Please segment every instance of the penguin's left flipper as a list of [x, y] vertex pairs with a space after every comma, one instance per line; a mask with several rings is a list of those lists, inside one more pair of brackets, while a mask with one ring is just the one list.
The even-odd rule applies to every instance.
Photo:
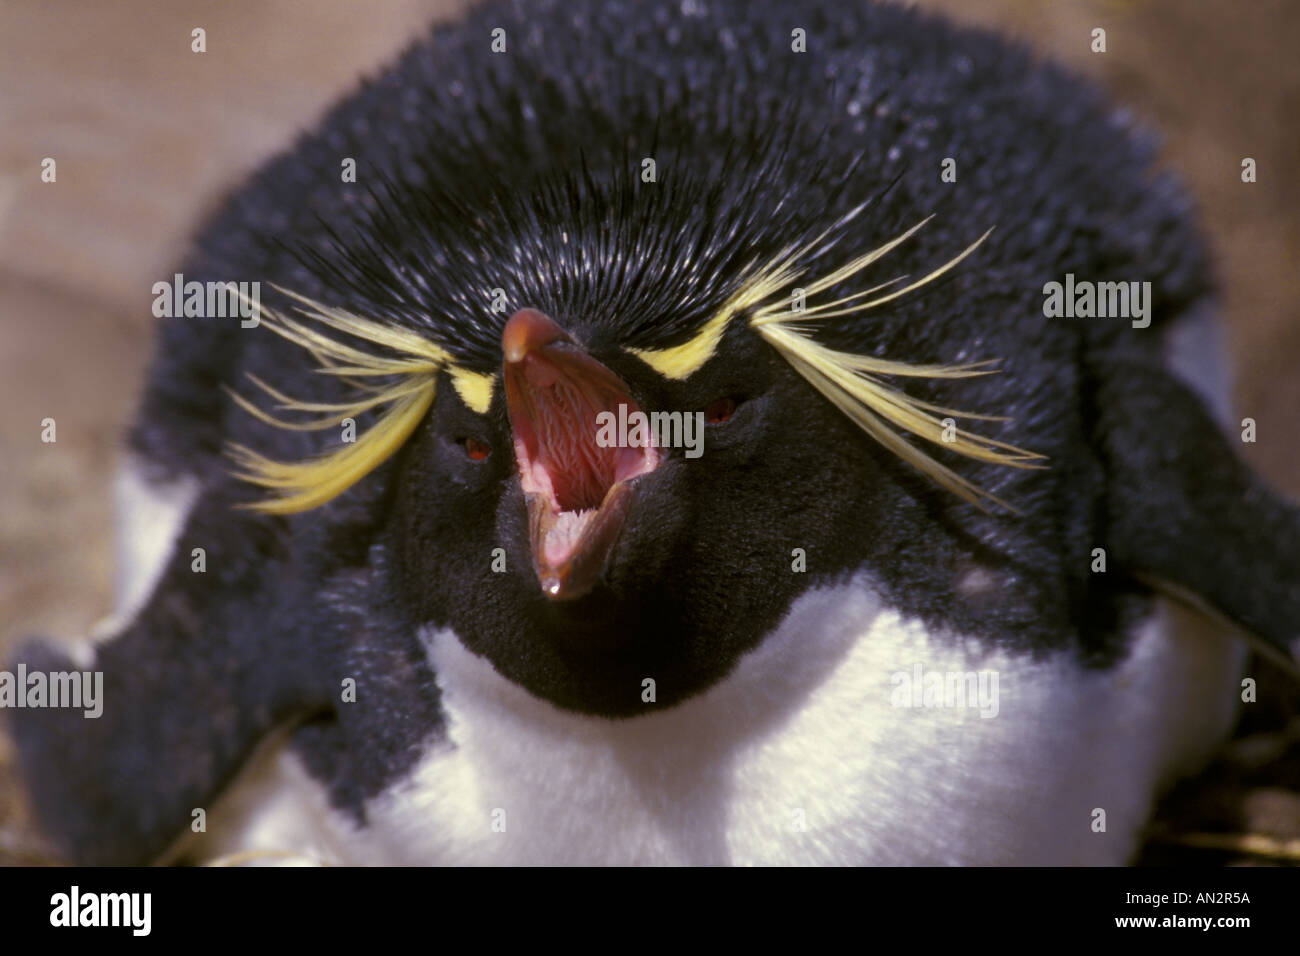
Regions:
[[[94, 717], [85, 708], [28, 708], [9, 712], [20, 772], [40, 828], [67, 860], [92, 866], [158, 862], [201, 820], [261, 741], [278, 728], [320, 712], [330, 705], [313, 672], [322, 652], [282, 608], [295, 579], [289, 552], [267, 519], [239, 512], [210, 496], [197, 504], [147, 605], [124, 630], [97, 646], [94, 661], [83, 667], [44, 643], [28, 643], [8, 670], [24, 663], [27, 674], [90, 671], [103, 677]], [[206, 547], [206, 567], [201, 573], [192, 566], [190, 542]]]
[[1099, 430], [1094, 443], [1104, 457], [1109, 480], [1106, 508], [1107, 549], [1111, 562], [1175, 597], [1209, 608], [1238, 625], [1257, 648], [1300, 677], [1296, 654], [1300, 639], [1300, 510], [1271, 490], [1247, 467], [1198, 397], [1184, 383], [1151, 365], [1123, 361], [1106, 363], [1098, 379], [1097, 406]]

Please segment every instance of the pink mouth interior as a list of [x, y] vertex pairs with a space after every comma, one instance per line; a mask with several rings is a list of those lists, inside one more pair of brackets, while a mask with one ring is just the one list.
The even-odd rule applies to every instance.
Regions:
[[618, 419], [620, 403], [626, 406], [625, 415], [639, 409], [613, 374], [585, 355], [564, 353], [561, 349], [550, 348], [545, 356], [532, 351], [518, 365], [519, 414], [512, 414], [516, 453], [524, 492], [545, 495], [556, 518], [544, 541], [544, 558], [555, 565], [563, 562], [574, 552], [613, 485], [652, 471], [658, 465], [659, 455], [653, 447], [603, 447], [597, 442], [599, 413], [609, 411]]

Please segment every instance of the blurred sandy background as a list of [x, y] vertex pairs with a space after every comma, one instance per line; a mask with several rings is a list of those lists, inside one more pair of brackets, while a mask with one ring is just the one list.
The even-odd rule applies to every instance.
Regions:
[[[170, 275], [197, 217], [259, 161], [283, 146], [361, 75], [379, 68], [432, 20], [446, 18], [463, 5], [457, 0], [253, 0], [81, 3], [64, 0], [3, 0], [0, 17], [0, 659], [9, 643], [32, 632], [79, 636], [111, 609], [112, 565], [109, 478], [149, 351], [151, 284]], [[1058, 0], [925, 0], [965, 22], [998, 27], [1095, 78], [1166, 136], [1166, 159], [1193, 188], [1219, 257], [1239, 409], [1259, 422], [1259, 441], [1244, 453], [1274, 484], [1300, 497], [1300, 70], [1300, 4], [1283, 0]], [[1300, 840], [1300, 731], [1293, 701], [1261, 701], [1219, 763], [1169, 803], [1149, 861], [1269, 859], [1269, 853], [1244, 856], [1228, 836], [1224, 851], [1189, 849], [1188, 833], [1235, 831], [1274, 841], [1256, 847], [1287, 850], [1277, 841]], [[7, 773], [8, 747], [0, 737], [0, 861], [23, 861], [36, 853]], [[59, 163], [57, 184], [40, 182], [40, 161], [50, 155]], [[1241, 157], [1258, 160], [1258, 183], [1240, 183]], [[1108, 53], [1089, 52], [1090, 30], [1107, 28]], [[207, 30], [207, 54], [190, 53], [190, 30]], [[40, 442], [40, 421], [56, 418], [58, 443]]]

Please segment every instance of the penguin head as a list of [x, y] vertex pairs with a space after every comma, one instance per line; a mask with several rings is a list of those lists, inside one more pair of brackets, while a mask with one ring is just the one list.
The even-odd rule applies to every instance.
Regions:
[[261, 302], [261, 325], [298, 348], [280, 352], [284, 363], [309, 361], [337, 390], [301, 397], [322, 379], [284, 374], [264, 390], [283, 408], [319, 419], [285, 424], [245, 397], [234, 396], [246, 412], [278, 427], [325, 430], [348, 418], [367, 423], [357, 441], [296, 462], [234, 447], [242, 477], [272, 492], [253, 507], [274, 515], [311, 512], [359, 486], [383, 485], [390, 494], [388, 537], [405, 616], [422, 626], [447, 629], [509, 679], [561, 707], [612, 716], [644, 713], [643, 681], [655, 680], [657, 706], [669, 706], [709, 687], [778, 625], [796, 598], [813, 586], [887, 559], [935, 493], [984, 507], [999, 502], [974, 481], [1033, 465], [1038, 456], [952, 423], [953, 385], [988, 374], [989, 353], [977, 354], [959, 309], [949, 333], [916, 300], [978, 251], [989, 226], [937, 232], [907, 195], [889, 202], [890, 180], [863, 176], [854, 157], [827, 157], [822, 140], [781, 117], [730, 151], [682, 138], [678, 153], [663, 151], [659, 181], [648, 184], [630, 170], [621, 140], [576, 156], [562, 146], [458, 178], [455, 191], [395, 182], [299, 258], [310, 266]]
[[[862, 555], [850, 532], [886, 505], [884, 470], [857, 429], [769, 348], [738, 328], [720, 338], [715, 354], [683, 381], [668, 379], [606, 335], [575, 321], [569, 328], [536, 309], [514, 312], [504, 327], [502, 373], [488, 415], [478, 415], [450, 390], [412, 440], [397, 478], [398, 556], [405, 592], [421, 619], [445, 623], [470, 650], [487, 657], [501, 674], [561, 706], [614, 716], [644, 712], [643, 681], [654, 679], [658, 706], [668, 706], [707, 687], [777, 624], [793, 600], [809, 586], [808, 554], [818, 569], [849, 569]], [[652, 423], [643, 439], [634, 434], [639, 422]]]

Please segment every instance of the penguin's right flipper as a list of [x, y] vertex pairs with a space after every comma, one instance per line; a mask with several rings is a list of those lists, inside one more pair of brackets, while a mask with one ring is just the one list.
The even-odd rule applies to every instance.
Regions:
[[1300, 676], [1295, 657], [1300, 640], [1300, 510], [1270, 489], [1242, 461], [1198, 397], [1180, 380], [1147, 364], [1118, 362], [1106, 364], [1096, 397], [1100, 428], [1096, 443], [1105, 460], [1110, 483], [1106, 503], [1106, 545], [1113, 560], [1125, 570], [1182, 599], [1208, 606], [1258, 639], [1257, 647]]
[[[101, 716], [87, 717], [84, 708], [28, 708], [10, 712], [20, 771], [41, 829], [68, 860], [85, 864], [139, 864], [158, 860], [190, 829], [199, 809], [206, 811], [263, 738], [279, 727], [327, 709], [331, 705], [315, 675], [326, 649], [311, 646], [303, 624], [277, 609], [296, 605], [291, 592], [300, 587], [291, 552], [273, 520], [235, 510], [211, 493], [196, 506], [147, 605], [122, 632], [97, 646], [92, 671], [102, 673]], [[33, 643], [22, 648], [19, 659], [29, 674], [82, 670], [49, 646]], [[205, 548], [205, 570], [195, 570], [190, 553], [197, 547]]]

